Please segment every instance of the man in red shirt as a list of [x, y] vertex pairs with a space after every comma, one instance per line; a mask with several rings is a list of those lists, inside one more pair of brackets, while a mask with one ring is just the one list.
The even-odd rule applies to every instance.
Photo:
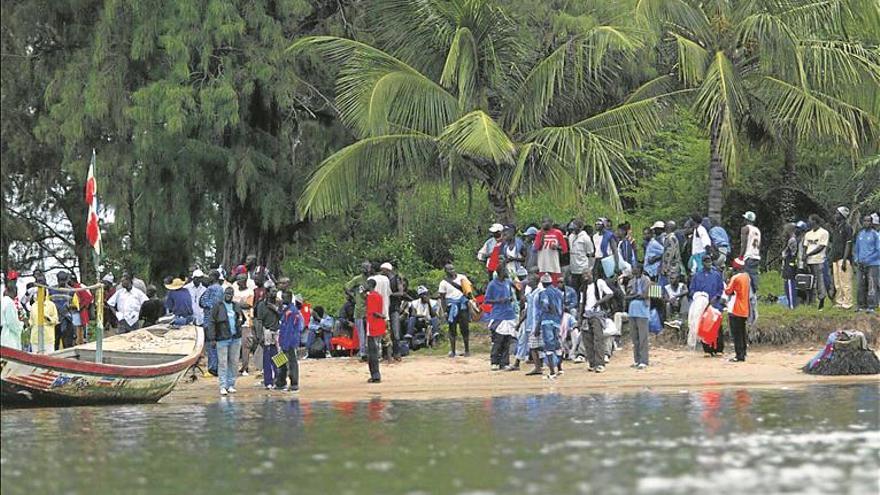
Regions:
[[568, 249], [567, 242], [563, 233], [558, 229], [554, 227], [551, 218], [545, 218], [542, 222], [542, 228], [537, 234], [533, 243], [533, 247], [537, 254], [537, 262], [539, 277], [546, 273], [550, 274], [554, 285], [558, 282], [562, 272], [560, 261], [560, 253], [567, 253]]
[[370, 377], [367, 383], [381, 383], [381, 378], [379, 367], [379, 357], [382, 339], [386, 331], [386, 320], [387, 316], [383, 313], [384, 305], [381, 294], [375, 291], [376, 283], [375, 279], [368, 279], [366, 285], [367, 293], [365, 303], [365, 308], [367, 329], [367, 342], [368, 364], [370, 373]]

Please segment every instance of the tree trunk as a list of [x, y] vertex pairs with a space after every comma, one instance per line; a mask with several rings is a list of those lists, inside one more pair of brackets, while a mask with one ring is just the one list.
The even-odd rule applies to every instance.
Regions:
[[[272, 273], [276, 275], [280, 273], [280, 265], [283, 260], [284, 250], [284, 244], [288, 241], [283, 232], [265, 231], [260, 228], [261, 223], [258, 218], [253, 218], [252, 211], [240, 205], [234, 191], [229, 190], [225, 207], [225, 220], [222, 254], [220, 261], [228, 270], [243, 263], [246, 256], [252, 254], [256, 255], [258, 264], [264, 266]], [[305, 223], [299, 223], [291, 228], [291, 235]]]
[[797, 153], [796, 145], [794, 140], [787, 140], [785, 144], [784, 155], [784, 160], [783, 183], [787, 186], [781, 190], [780, 203], [780, 211], [781, 219], [787, 222], [791, 222], [795, 219], [796, 211], [796, 196], [792, 187], [796, 184], [797, 175], [796, 171]]
[[488, 190], [488, 199], [493, 208], [494, 220], [499, 223], [504, 224], [514, 224], [516, 220], [514, 201], [513, 195], [507, 192], [498, 191], [494, 188], [490, 187]]
[[710, 155], [709, 178], [708, 205], [708, 216], [713, 219], [719, 222], [721, 221], [721, 215], [724, 204], [724, 189], [725, 183], [724, 164], [720, 155], [720, 124], [716, 122], [712, 127], [710, 134]]

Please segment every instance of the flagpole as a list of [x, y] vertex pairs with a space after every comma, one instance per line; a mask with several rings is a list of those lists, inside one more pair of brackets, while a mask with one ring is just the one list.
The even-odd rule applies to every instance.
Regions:
[[[103, 363], [103, 318], [104, 296], [104, 289], [101, 277], [101, 255], [98, 249], [93, 249], [93, 260], [97, 279], [97, 283], [102, 285], [97, 289], [96, 306], [96, 345], [95, 362], [99, 364]], [[96, 164], [96, 151], [93, 147], [93, 153], [90, 166], [91, 171], [94, 175]], [[96, 217], [97, 215], [97, 187], [95, 187], [95, 195], [94, 202]], [[93, 177], [96, 183], [96, 177]], [[100, 227], [98, 231], [100, 234]]]

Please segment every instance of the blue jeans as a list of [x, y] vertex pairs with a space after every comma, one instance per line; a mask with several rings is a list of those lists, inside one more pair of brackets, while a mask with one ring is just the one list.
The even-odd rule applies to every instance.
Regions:
[[752, 291], [757, 293], [759, 280], [758, 279], [758, 272], [759, 260], [755, 259], [746, 259], [745, 262], [745, 270], [748, 274], [750, 278]]
[[367, 338], [365, 328], [365, 318], [356, 318], [354, 322], [358, 336], [359, 342], [359, 356], [363, 357], [367, 355]]
[[[325, 352], [329, 351], [331, 347], [331, 343], [332, 333], [330, 330], [321, 330], [322, 338], [324, 345], [324, 350]], [[309, 328], [308, 333], [306, 339], [306, 350], [311, 349], [311, 347], [317, 337], [317, 330], [313, 328]]]
[[219, 341], [216, 343], [218, 358], [218, 376], [220, 383], [220, 388], [226, 389], [234, 387], [238, 371], [239, 361], [239, 357], [241, 349], [241, 337], [232, 339]]
[[217, 373], [218, 367], [218, 356], [216, 344], [215, 342], [207, 342], [205, 348], [207, 359], [207, 367], [209, 372]]
[[195, 318], [191, 315], [186, 316], [176, 316], [172, 321], [171, 326], [181, 326], [193, 324]]

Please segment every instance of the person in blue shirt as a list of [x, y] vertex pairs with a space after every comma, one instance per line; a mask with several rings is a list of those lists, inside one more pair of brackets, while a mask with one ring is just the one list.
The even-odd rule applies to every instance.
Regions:
[[636, 248], [631, 235], [631, 228], [629, 223], [623, 223], [618, 226], [618, 237], [619, 241], [618, 246], [620, 260], [624, 261], [630, 264], [631, 266], [636, 264], [637, 262]]
[[637, 264], [632, 267], [632, 277], [628, 284], [625, 299], [628, 303], [628, 315], [630, 320], [634, 362], [632, 367], [639, 369], [645, 369], [649, 363], [648, 353], [649, 349], [648, 332], [650, 312], [650, 304], [649, 293], [651, 285], [651, 279], [644, 274], [642, 266]]
[[[561, 349], [559, 335], [564, 304], [564, 297], [562, 291], [552, 284], [552, 278], [546, 273], [540, 280], [545, 289], [538, 295], [537, 305], [538, 313], [536, 333], [540, 332], [543, 343], [543, 351], [550, 373], [548, 378], [553, 379], [557, 376], [557, 370], [562, 371], [559, 367], [560, 360], [556, 353]], [[537, 355], [532, 358], [541, 359]]]
[[[287, 363], [279, 368], [276, 380], [276, 389], [295, 392], [299, 391], [299, 371], [297, 357], [297, 348], [299, 347], [305, 320], [293, 300], [293, 294], [287, 290], [282, 293], [281, 321], [278, 336], [278, 348], [287, 355]], [[291, 384], [287, 385], [288, 376]]]
[[493, 333], [493, 343], [491, 353], [491, 370], [496, 371], [505, 369], [509, 366], [510, 344], [516, 338], [517, 314], [514, 305], [516, 294], [512, 283], [507, 277], [507, 268], [502, 266], [497, 268], [495, 278], [487, 286], [484, 302], [492, 306], [489, 316], [489, 328]]
[[[214, 307], [223, 300], [224, 294], [224, 290], [220, 282], [221, 274], [217, 271], [211, 271], [208, 278], [208, 286], [200, 298], [198, 303], [203, 310], [205, 315], [204, 326], [206, 336], [213, 326], [213, 321], [210, 316]], [[205, 351], [207, 358], [207, 372], [212, 375], [218, 376], [218, 360], [216, 343], [207, 339], [206, 338]]]
[[723, 305], [721, 298], [724, 288], [724, 282], [721, 273], [713, 267], [711, 259], [705, 258], [702, 264], [702, 269], [693, 275], [689, 287], [689, 295], [691, 300], [693, 300], [693, 295], [698, 292], [705, 292], [708, 296], [710, 304], [718, 310], [723, 310]]
[[652, 281], [658, 281], [660, 266], [664, 252], [663, 244], [656, 238], [652, 229], [646, 228], [643, 234], [646, 244], [644, 262], [644, 272], [650, 277]]
[[879, 220], [867, 214], [863, 219], [863, 227], [856, 237], [853, 253], [853, 263], [856, 268], [857, 278], [857, 311], [866, 311], [873, 314], [878, 305], [878, 284], [880, 284], [880, 234], [878, 230]]
[[332, 337], [332, 330], [335, 324], [335, 321], [332, 316], [325, 314], [325, 309], [321, 306], [316, 306], [313, 310], [311, 318], [308, 327], [308, 331], [306, 341], [306, 346], [307, 352], [311, 351], [313, 345], [319, 333], [323, 342], [323, 352], [325, 357], [330, 357], [330, 350], [331, 346], [330, 342]]
[[710, 227], [708, 230], [709, 236], [716, 254], [714, 265], [720, 270], [726, 266], [730, 251], [730, 241], [729, 236], [725, 229], [721, 226], [717, 220], [713, 219], [709, 219]]
[[164, 286], [168, 289], [164, 305], [166, 312], [174, 316], [172, 322], [172, 326], [179, 326], [192, 324], [194, 320], [191, 297], [189, 291], [184, 287], [186, 282], [179, 278], [175, 278], [169, 283]]

